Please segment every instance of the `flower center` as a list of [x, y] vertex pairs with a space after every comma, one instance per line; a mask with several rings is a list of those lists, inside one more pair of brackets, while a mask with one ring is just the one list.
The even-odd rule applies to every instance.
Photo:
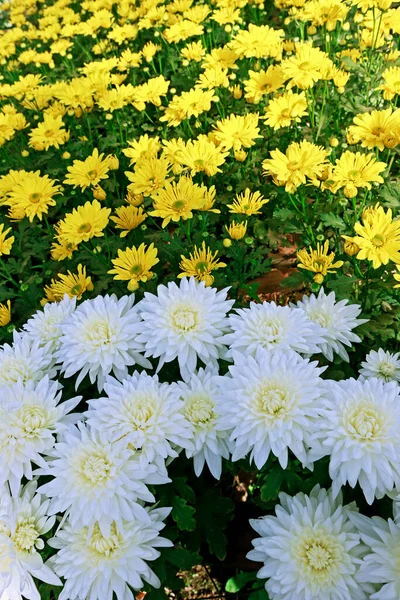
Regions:
[[308, 311], [307, 316], [314, 322], [325, 328], [328, 328], [331, 324], [332, 320], [332, 316], [330, 314], [319, 312]]
[[104, 320], [96, 320], [88, 325], [85, 334], [86, 340], [91, 343], [92, 347], [96, 348], [104, 346], [108, 346], [111, 344], [113, 336], [113, 332], [108, 321]]
[[344, 416], [345, 424], [349, 432], [353, 438], [364, 441], [373, 440], [383, 435], [384, 431], [384, 420], [383, 415], [379, 414], [374, 405], [366, 402], [364, 405], [359, 403], [350, 410]]
[[361, 176], [361, 172], [358, 170], [351, 170], [353, 171], [349, 171], [349, 178], [353, 180], [353, 181], [358, 180]]
[[262, 337], [265, 342], [270, 343], [278, 343], [282, 336], [282, 325], [279, 321], [275, 321], [267, 319], [262, 319], [257, 325], [257, 329], [259, 333]]
[[171, 316], [171, 320], [174, 328], [180, 333], [187, 333], [196, 329], [198, 325], [198, 316], [197, 312], [192, 309], [182, 306], [175, 310]]
[[110, 472], [112, 464], [107, 458], [103, 456], [98, 453], [87, 456], [84, 460], [81, 469], [81, 470], [85, 478], [92, 483], [101, 483], [105, 481], [110, 476]]
[[203, 273], [207, 272], [209, 270], [209, 266], [207, 262], [203, 261], [199, 261], [195, 266], [195, 268], [196, 272]]
[[39, 533], [37, 530], [35, 517], [28, 518], [18, 524], [15, 532], [12, 538], [18, 551], [23, 552], [34, 552], [36, 548], [41, 549], [44, 547], [44, 542], [39, 537]]
[[18, 411], [20, 420], [26, 438], [35, 438], [39, 436], [41, 432], [46, 426], [47, 419], [46, 418], [46, 413], [43, 407], [39, 405], [28, 405], [23, 407]]
[[178, 199], [172, 203], [172, 207], [176, 212], [180, 212], [184, 209], [185, 205], [186, 204], [184, 200], [180, 200]]
[[396, 369], [395, 365], [394, 364], [387, 361], [383, 361], [379, 364], [378, 369], [378, 373], [383, 376], [386, 377], [390, 377], [394, 376]]
[[373, 238], [371, 240], [372, 244], [376, 247], [381, 247], [384, 245], [385, 241], [385, 239], [383, 235], [381, 234], [375, 234]]
[[111, 558], [121, 546], [123, 540], [114, 522], [113, 522], [111, 526], [110, 536], [106, 538], [102, 535], [98, 525], [96, 522], [89, 544], [90, 550], [104, 558], [104, 557]]
[[94, 169], [89, 171], [88, 170], [87, 175], [88, 179], [91, 181], [95, 180], [98, 176], [98, 174], [97, 170]]
[[183, 412], [187, 420], [192, 423], [201, 427], [204, 427], [214, 421], [216, 417], [214, 410], [214, 403], [209, 396], [202, 394], [196, 394], [187, 400], [184, 407]]
[[259, 386], [256, 392], [256, 405], [260, 413], [269, 420], [282, 419], [287, 415], [290, 405], [291, 399], [287, 391], [283, 389], [279, 389], [278, 385], [274, 382], [268, 381]]
[[44, 135], [46, 137], [51, 138], [49, 137], [54, 137], [56, 133], [54, 130], [45, 130]]
[[89, 223], [82, 223], [78, 228], [78, 232], [81, 233], [87, 233], [91, 231], [91, 224]]
[[300, 63], [298, 66], [299, 69], [303, 71], [307, 71], [311, 70], [313, 66], [309, 61], [307, 61]]
[[154, 410], [154, 402], [148, 396], [144, 397], [137, 397], [129, 398], [126, 404], [127, 411], [130, 422], [134, 429], [140, 429], [144, 428], [153, 415], [155, 411]]
[[301, 166], [300, 162], [296, 161], [289, 161], [287, 164], [287, 169], [290, 171], [295, 171], [300, 169], [301, 167]]
[[133, 265], [130, 270], [131, 274], [136, 275], [140, 274], [142, 271], [143, 270], [142, 265], [138, 264], [134, 265]]
[[315, 584], [322, 584], [330, 582], [335, 571], [337, 571], [343, 549], [338, 541], [328, 534], [324, 534], [321, 532], [311, 532], [303, 537], [295, 551], [300, 564], [299, 566], [303, 577]]
[[32, 193], [29, 197], [30, 202], [35, 204], [39, 202], [41, 198], [41, 194], [39, 193]]

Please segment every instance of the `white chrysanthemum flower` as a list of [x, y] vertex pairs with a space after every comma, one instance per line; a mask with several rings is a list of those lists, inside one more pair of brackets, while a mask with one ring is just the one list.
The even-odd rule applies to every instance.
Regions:
[[170, 362], [177, 358], [183, 379], [188, 379], [195, 370], [198, 357], [203, 363], [217, 366], [218, 359], [224, 357], [226, 353], [226, 347], [223, 341], [223, 336], [229, 329], [228, 321], [226, 315], [235, 301], [226, 300], [227, 288], [218, 292], [215, 288], [205, 286], [205, 282], [198, 282], [193, 278], [188, 279], [182, 278], [179, 288], [174, 282], [169, 282], [167, 287], [163, 285], [158, 286], [157, 296], [145, 292], [145, 297], [138, 305], [143, 322], [137, 326], [136, 330], [140, 335], [136, 338], [146, 346], [145, 356], [160, 357], [158, 371], [165, 362]]
[[351, 487], [359, 483], [369, 504], [376, 498], [381, 498], [395, 487], [400, 488], [400, 395], [398, 386], [395, 382], [385, 383], [375, 378], [363, 381], [352, 379], [336, 382], [332, 381], [326, 382], [327, 396], [321, 399], [320, 418], [315, 428], [315, 432], [312, 436], [312, 449], [309, 457], [315, 460], [330, 454], [330, 475], [333, 481], [332, 489], [336, 495], [342, 486], [348, 482]]
[[128, 374], [127, 367], [136, 364], [146, 368], [151, 368], [152, 364], [141, 355], [144, 349], [143, 343], [139, 342], [135, 327], [140, 320], [137, 309], [133, 307], [134, 294], [119, 299], [114, 295], [98, 296], [94, 299], [84, 301], [67, 319], [62, 326], [61, 346], [56, 355], [62, 364], [62, 370], [67, 378], [79, 372], [76, 382], [76, 388], [88, 373], [91, 383], [96, 381], [100, 392], [103, 388], [106, 376], [113, 371], [117, 379], [124, 379]]
[[361, 534], [361, 539], [368, 547], [370, 551], [365, 557], [358, 577], [359, 581], [367, 582], [373, 584], [379, 584], [379, 590], [370, 596], [370, 600], [398, 600], [400, 596], [400, 525], [391, 519], [387, 521], [377, 516], [370, 518], [358, 513], [350, 513], [350, 519]]
[[249, 551], [247, 558], [265, 563], [256, 575], [261, 579], [268, 578], [265, 587], [271, 600], [367, 600], [372, 587], [358, 581], [358, 572], [362, 557], [366, 550], [355, 527], [349, 519], [349, 512], [357, 507], [353, 504], [342, 506], [341, 494], [335, 501], [331, 492], [316, 486], [308, 496], [300, 492], [293, 497], [283, 493], [279, 494], [280, 504], [275, 509], [276, 516], [269, 515], [255, 520], [250, 520], [251, 525], [261, 537], [253, 540], [254, 550]]
[[24, 330], [26, 330], [32, 338], [38, 341], [40, 346], [48, 345], [51, 352], [55, 352], [59, 347], [61, 343], [61, 326], [69, 315], [74, 312], [76, 305], [76, 298], [71, 298], [67, 294], [61, 302], [51, 302], [46, 304], [43, 309], [38, 311], [28, 320], [24, 326]]
[[54, 368], [54, 358], [48, 346], [41, 347], [39, 340], [35, 340], [27, 332], [20, 333], [13, 331], [13, 345], [5, 344], [0, 347], [0, 388], [10, 385], [18, 381], [25, 383], [29, 381], [37, 382], [46, 375], [51, 379], [55, 376], [57, 372]]
[[359, 319], [357, 318], [361, 311], [361, 307], [356, 304], [347, 305], [349, 300], [335, 301], [335, 293], [332, 292], [326, 295], [322, 287], [317, 298], [313, 293], [309, 296], [303, 296], [303, 299], [296, 304], [297, 308], [302, 311], [307, 318], [322, 327], [322, 331], [323, 341], [318, 344], [321, 351], [328, 360], [332, 361], [336, 352], [344, 361], [349, 361], [349, 356], [344, 346], [351, 347], [353, 342], [359, 342], [362, 340], [352, 330], [358, 326], [368, 321], [367, 319]]
[[125, 443], [136, 450], [141, 450], [141, 455], [145, 462], [154, 462], [157, 458], [178, 457], [175, 447], [191, 448], [191, 429], [182, 413], [183, 403], [179, 398], [179, 392], [172, 386], [166, 383], [159, 383], [158, 377], [135, 371], [132, 375], [120, 382], [110, 377], [106, 379], [105, 390], [108, 397], [92, 400], [88, 402], [90, 409], [86, 414], [88, 419], [87, 423], [94, 429], [99, 431], [106, 430], [110, 440], [115, 441], [124, 439]]
[[400, 383], [400, 358], [399, 360], [400, 353], [393, 354], [380, 348], [378, 351], [371, 350], [367, 355], [365, 361], [361, 363], [360, 373], [362, 377], [367, 379], [375, 377], [385, 382], [395, 381]]
[[48, 500], [43, 500], [40, 494], [35, 494], [37, 482], [29, 482], [14, 499], [9, 496], [5, 487], [0, 490], [1, 497], [0, 504], [0, 596], [1, 600], [21, 600], [26, 597], [32, 600], [40, 600], [40, 595], [34, 582], [33, 577], [52, 585], [62, 585], [60, 580], [48, 566], [44, 565], [40, 552], [46, 545], [41, 537], [48, 532], [54, 525], [55, 517], [47, 517]]
[[78, 529], [67, 522], [48, 543], [60, 551], [48, 561], [60, 577], [65, 578], [66, 582], [58, 600], [112, 600], [114, 596], [120, 600], [135, 600], [131, 589], [140, 590], [146, 582], [158, 589], [162, 583], [146, 562], [156, 560], [160, 555], [160, 551], [156, 548], [173, 546], [172, 542], [160, 536], [159, 532], [165, 527], [163, 521], [169, 514], [170, 508], [146, 509], [147, 518], [145, 521], [138, 519], [123, 523], [123, 528], [113, 521], [108, 535], [104, 535], [96, 523], [91, 533], [87, 528]]
[[76, 407], [82, 397], [76, 397], [64, 402], [60, 402], [61, 398], [58, 383], [51, 381], [47, 376], [37, 383], [29, 381], [24, 385], [20, 381], [13, 385], [2, 389], [2, 401], [4, 405], [0, 409], [0, 485], [8, 481], [13, 495], [18, 492], [22, 477], [32, 480], [32, 462], [41, 465], [45, 464], [41, 455], [51, 450], [55, 442], [54, 434], [72, 420], [76, 420], [77, 416], [67, 414]]
[[277, 457], [282, 467], [287, 468], [289, 449], [304, 465], [307, 461], [307, 451], [309, 443], [309, 434], [318, 418], [319, 401], [323, 390], [323, 382], [320, 375], [325, 368], [318, 368], [316, 362], [310, 362], [293, 351], [277, 352], [271, 353], [261, 347], [256, 353], [256, 357], [246, 356], [240, 353], [234, 354], [235, 364], [229, 367], [231, 376], [220, 377], [220, 384], [222, 397], [220, 406], [221, 420], [225, 428], [232, 431], [230, 438], [234, 443], [233, 460], [241, 459], [251, 452], [250, 456], [259, 470], [266, 463], [271, 452]]
[[186, 450], [186, 456], [193, 459], [195, 474], [199, 477], [206, 462], [211, 473], [216, 479], [220, 479], [222, 468], [222, 457], [229, 459], [229, 432], [222, 428], [219, 407], [221, 392], [218, 384], [220, 379], [217, 371], [212, 368], [200, 369], [197, 374], [193, 373], [188, 383], [180, 382], [176, 384], [180, 391], [180, 395], [184, 403], [183, 413], [192, 428], [192, 437], [195, 448]]
[[66, 512], [73, 528], [90, 527], [97, 521], [102, 532], [106, 537], [110, 535], [110, 528], [113, 520], [121, 527], [122, 520], [145, 519], [147, 514], [138, 501], [155, 501], [146, 484], [166, 483], [169, 479], [159, 473], [154, 465], [142, 466], [123, 441], [111, 443], [104, 432], [94, 432], [80, 423], [76, 426], [71, 426], [63, 432], [62, 441], [57, 442], [51, 454], [47, 467], [35, 471], [39, 474], [53, 476], [52, 480], [39, 489], [51, 499], [49, 514], [54, 514]]
[[318, 344], [323, 342], [321, 327], [307, 318], [302, 311], [285, 306], [278, 306], [273, 302], [264, 302], [260, 304], [250, 302], [250, 308], [237, 309], [235, 314], [229, 315], [229, 322], [233, 332], [225, 336], [224, 341], [231, 346], [229, 357], [235, 350], [246, 355], [255, 356], [258, 348], [263, 348], [270, 351], [285, 350], [292, 350], [305, 354], [311, 354], [319, 352]]

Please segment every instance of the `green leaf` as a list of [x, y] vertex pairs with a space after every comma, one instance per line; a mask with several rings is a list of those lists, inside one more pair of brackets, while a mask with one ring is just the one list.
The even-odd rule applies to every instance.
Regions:
[[180, 570], [189, 570], [195, 565], [202, 563], [202, 558], [199, 554], [195, 553], [180, 546], [175, 546], [172, 548], [164, 549], [163, 554], [166, 560], [177, 567]]
[[324, 224], [327, 227], [331, 227], [335, 229], [344, 230], [346, 229], [346, 225], [344, 221], [341, 217], [337, 215], [332, 212], [329, 213], [321, 215], [321, 220]]
[[269, 596], [266, 591], [265, 589], [260, 589], [258, 590], [253, 592], [248, 596], [248, 600], [269, 600]]
[[247, 583], [255, 580], [256, 576], [255, 572], [239, 572], [238, 574], [230, 578], [226, 583], [225, 587], [225, 591], [231, 593], [235, 593], [239, 591], [245, 587]]
[[306, 277], [304, 273], [300, 270], [295, 270], [287, 277], [282, 280], [279, 285], [283, 288], [288, 289], [299, 289], [303, 287], [306, 281]]
[[186, 500], [178, 496], [174, 496], [172, 499], [172, 505], [173, 509], [171, 514], [179, 529], [182, 530], [193, 531], [196, 526], [196, 522], [193, 516], [195, 512], [195, 508], [188, 505]]
[[276, 499], [278, 495], [283, 481], [285, 477], [285, 471], [279, 466], [274, 466], [264, 480], [264, 483], [260, 491], [261, 498], [264, 502], [268, 502]]

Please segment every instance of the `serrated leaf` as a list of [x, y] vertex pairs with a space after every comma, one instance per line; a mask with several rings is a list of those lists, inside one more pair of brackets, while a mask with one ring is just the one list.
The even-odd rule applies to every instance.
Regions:
[[193, 531], [196, 526], [196, 522], [193, 516], [195, 512], [195, 508], [188, 505], [186, 500], [178, 496], [174, 496], [172, 499], [172, 505], [173, 509], [171, 514], [173, 519], [177, 525], [180, 530]]
[[194, 565], [201, 564], [203, 558], [198, 554], [180, 546], [174, 546], [176, 547], [165, 549], [163, 552], [164, 558], [169, 562], [179, 568], [179, 570], [190, 570]]
[[337, 215], [332, 212], [329, 213], [321, 215], [321, 220], [324, 224], [327, 227], [331, 227], [335, 229], [344, 230], [346, 229], [346, 225], [344, 221], [341, 217]]
[[264, 480], [264, 483], [260, 491], [261, 498], [264, 502], [268, 502], [276, 499], [280, 490], [285, 474], [284, 470], [278, 466], [274, 466]]
[[248, 583], [256, 579], [256, 574], [253, 572], [241, 572], [236, 575], [232, 577], [226, 582], [225, 587], [225, 591], [231, 593], [235, 593], [243, 589], [246, 585]]

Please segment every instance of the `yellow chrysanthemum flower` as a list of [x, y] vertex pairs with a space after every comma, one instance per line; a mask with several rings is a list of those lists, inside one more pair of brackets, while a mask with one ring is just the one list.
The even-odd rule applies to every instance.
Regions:
[[299, 122], [301, 117], [307, 115], [307, 101], [305, 93], [301, 92], [300, 94], [294, 93], [291, 89], [279, 97], [271, 99], [265, 110], [264, 118], [267, 125], [277, 130], [283, 127], [287, 127], [291, 125], [292, 121]]
[[111, 216], [110, 219], [116, 223], [116, 228], [124, 230], [120, 234], [120, 238], [126, 237], [129, 232], [130, 231], [138, 227], [146, 218], [142, 208], [130, 205], [128, 206], [122, 206], [116, 209], [116, 216]]
[[206, 286], [210, 286], [214, 282], [214, 278], [211, 274], [212, 271], [217, 269], [226, 267], [226, 264], [217, 260], [218, 250], [214, 253], [208, 248], [206, 246], [205, 242], [203, 241], [201, 248], [194, 247], [194, 252], [190, 254], [188, 258], [181, 254], [181, 259], [180, 268], [182, 272], [178, 276], [178, 278], [187, 277], [194, 277], [199, 281], [205, 281]]
[[334, 192], [343, 187], [344, 195], [348, 198], [352, 198], [356, 196], [359, 188], [364, 188], [371, 189], [371, 182], [383, 183], [383, 178], [379, 175], [388, 166], [383, 162], [378, 162], [373, 154], [368, 155], [346, 151], [336, 161], [331, 178], [334, 183]]
[[51, 258], [57, 261], [61, 261], [72, 257], [73, 253], [78, 247], [76, 244], [66, 242], [61, 244], [57, 243], [53, 243], [51, 247]]
[[315, 250], [310, 247], [308, 252], [305, 247], [297, 252], [297, 257], [299, 262], [298, 267], [315, 273], [314, 280], [316, 283], [321, 284], [328, 273], [333, 273], [344, 264], [343, 261], [338, 261], [334, 262], [335, 258], [335, 252], [329, 252], [329, 242], [327, 239], [323, 246], [317, 242], [317, 249]]
[[204, 190], [197, 184], [193, 183], [192, 179], [187, 177], [181, 177], [178, 182], [167, 183], [164, 189], [159, 190], [156, 194], [152, 195], [154, 210], [149, 213], [151, 216], [155, 216], [163, 218], [162, 227], [166, 227], [170, 221], [177, 222], [181, 220], [186, 220], [193, 217], [193, 210], [199, 210], [204, 204]]
[[309, 42], [296, 44], [296, 51], [294, 55], [282, 61], [281, 66], [284, 78], [290, 81], [286, 84], [288, 89], [296, 86], [302, 89], [307, 89], [313, 86], [313, 84], [323, 78], [323, 73], [333, 65], [327, 54], [322, 51], [318, 48], [313, 47]]
[[232, 148], [237, 151], [243, 148], [249, 148], [254, 145], [257, 138], [261, 138], [260, 131], [258, 124], [259, 117], [258, 113], [250, 113], [244, 116], [232, 114], [227, 118], [217, 122], [215, 126], [214, 136], [216, 141], [224, 150], [228, 150]]
[[256, 104], [260, 102], [264, 95], [271, 94], [280, 88], [284, 83], [285, 79], [281, 68], [277, 65], [270, 65], [266, 71], [263, 70], [257, 71], [248, 70], [249, 80], [244, 80], [245, 92], [245, 98], [248, 102]]
[[361, 142], [361, 146], [371, 149], [375, 147], [382, 151], [386, 148], [393, 148], [400, 142], [400, 109], [396, 109], [393, 113], [391, 107], [380, 111], [374, 110], [370, 113], [364, 113], [356, 115], [353, 120], [354, 124], [347, 129], [347, 140], [352, 144]]
[[[374, 211], [372, 215], [363, 215], [362, 224], [358, 222], [354, 227], [357, 237], [349, 238], [359, 246], [360, 250], [357, 255], [357, 259], [361, 260], [366, 259], [372, 262], [373, 268], [376, 269], [382, 265], [386, 265], [390, 261], [400, 264], [400, 220], [392, 221], [392, 212], [389, 208], [386, 213], [382, 206], [378, 206]], [[349, 239], [346, 235], [343, 239]]]
[[128, 290], [131, 291], [138, 289], [140, 282], [145, 282], [151, 279], [153, 275], [151, 268], [159, 262], [157, 255], [158, 252], [152, 243], [147, 249], [143, 242], [138, 248], [134, 247], [118, 250], [118, 258], [111, 260], [115, 268], [107, 272], [114, 275], [114, 280], [128, 281]]
[[39, 151], [47, 150], [51, 147], [59, 148], [62, 145], [69, 140], [70, 133], [64, 129], [64, 124], [61, 116], [53, 116], [45, 113], [43, 122], [39, 124], [36, 128], [31, 130], [29, 134], [29, 146]]
[[129, 147], [122, 150], [122, 153], [130, 159], [130, 166], [138, 162], [146, 159], [155, 158], [161, 146], [158, 136], [154, 137], [147, 136], [149, 134], [145, 134], [140, 136], [137, 140], [128, 141]]
[[102, 208], [100, 203], [96, 200], [91, 202], [87, 201], [84, 205], [79, 207], [66, 215], [56, 226], [57, 236], [61, 243], [65, 243], [78, 244], [84, 241], [86, 242], [93, 237], [100, 237], [104, 235], [103, 231], [109, 222], [109, 216], [112, 210], [107, 208]]
[[170, 162], [164, 157], [159, 158], [151, 158], [143, 160], [136, 164], [133, 172], [126, 171], [125, 174], [131, 183], [129, 184], [127, 189], [135, 195], [142, 194], [145, 196], [149, 196], [166, 185], [172, 178], [168, 176], [170, 169]]
[[260, 192], [251, 192], [249, 188], [246, 188], [243, 194], [237, 194], [235, 199], [232, 204], [227, 205], [230, 210], [229, 213], [240, 214], [244, 214], [249, 216], [257, 214], [260, 214], [262, 206], [269, 202], [269, 199], [264, 198]]
[[60, 186], [55, 184], [55, 181], [50, 179], [47, 175], [41, 176], [39, 171], [35, 172], [28, 172], [22, 180], [13, 187], [12, 191], [9, 192], [9, 199], [7, 203], [12, 207], [14, 213], [23, 213], [31, 223], [36, 216], [42, 221], [43, 214], [47, 214], [50, 206], [55, 206], [56, 202], [53, 197], [60, 193]]
[[237, 222], [233, 221], [229, 226], [225, 226], [225, 228], [231, 239], [235, 240], [239, 240], [243, 238], [246, 234], [247, 230], [247, 221], [241, 222]]
[[288, 147], [285, 154], [278, 149], [271, 151], [271, 158], [263, 161], [264, 174], [272, 176], [275, 184], [280, 186], [284, 185], [287, 192], [292, 193], [296, 190], [299, 185], [306, 183], [307, 179], [314, 180], [322, 175], [326, 165], [327, 151], [320, 146], [317, 146], [305, 140], [299, 143], [293, 141]]
[[5, 255], [9, 255], [11, 251], [12, 246], [15, 240], [15, 236], [11, 236], [7, 238], [8, 233], [11, 231], [11, 227], [4, 230], [4, 224], [0, 224], [0, 256]]
[[107, 159], [103, 159], [104, 154], [99, 154], [98, 150], [94, 149], [92, 154], [83, 161], [79, 160], [74, 160], [72, 166], [67, 167], [68, 173], [64, 182], [75, 187], [80, 186], [82, 191], [91, 186], [97, 186], [101, 180], [108, 178], [108, 172], [110, 169], [109, 163]]
[[7, 325], [10, 322], [11, 318], [11, 303], [9, 299], [6, 304], [1, 304], [0, 302], [0, 326], [3, 327]]
[[86, 276], [86, 267], [79, 264], [77, 268], [77, 273], [75, 274], [68, 271], [67, 275], [63, 274], [58, 274], [58, 280], [52, 279], [51, 285], [44, 288], [46, 296], [41, 302], [42, 306], [48, 302], [60, 302], [66, 293], [70, 298], [75, 297], [79, 300], [85, 291], [92, 291], [94, 287], [90, 276]]
[[384, 78], [384, 83], [375, 89], [383, 91], [383, 98], [386, 100], [392, 100], [395, 96], [400, 94], [400, 67], [396, 66], [386, 68], [382, 75], [383, 80]]
[[189, 168], [192, 176], [199, 172], [203, 172], [212, 177], [221, 171], [220, 166], [224, 163], [228, 152], [223, 151], [223, 149], [217, 146], [204, 135], [200, 135], [197, 140], [189, 140], [186, 145], [185, 149], [182, 150], [180, 156], [181, 164]]
[[284, 36], [284, 31], [280, 29], [276, 30], [266, 25], [258, 26], [254, 24], [250, 24], [247, 30], [240, 30], [235, 37], [228, 45], [240, 58], [249, 58], [253, 57], [265, 59], [269, 57], [277, 59], [281, 58], [283, 46], [282, 39]]

